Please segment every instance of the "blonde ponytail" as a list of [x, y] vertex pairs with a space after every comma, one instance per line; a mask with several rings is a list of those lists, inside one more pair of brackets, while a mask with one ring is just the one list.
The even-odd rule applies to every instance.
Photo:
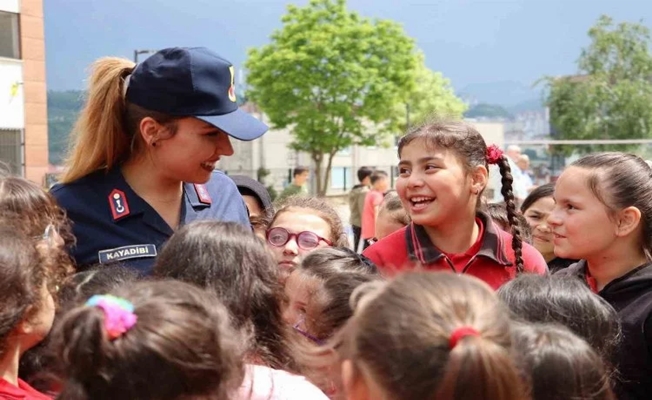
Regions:
[[71, 146], [66, 163], [66, 170], [60, 180], [62, 184], [69, 183], [102, 168], [110, 169], [118, 162], [124, 159], [130, 154], [131, 138], [125, 126], [126, 114], [126, 103], [124, 97], [124, 79], [133, 71], [135, 64], [129, 60], [121, 58], [108, 57], [99, 59], [93, 64], [90, 79], [87, 102], [78, 119], [71, 134]]

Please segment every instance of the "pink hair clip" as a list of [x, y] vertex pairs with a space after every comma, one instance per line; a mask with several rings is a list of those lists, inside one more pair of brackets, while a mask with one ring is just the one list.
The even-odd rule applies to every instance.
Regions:
[[502, 160], [503, 155], [503, 151], [495, 145], [490, 145], [492, 146], [487, 147], [486, 154], [486, 159], [489, 164], [496, 164]]
[[110, 340], [115, 340], [131, 329], [137, 323], [137, 315], [134, 314], [134, 307], [132, 303], [124, 299], [110, 295], [94, 295], [86, 302], [86, 306], [97, 307], [103, 310], [104, 316], [104, 328]]

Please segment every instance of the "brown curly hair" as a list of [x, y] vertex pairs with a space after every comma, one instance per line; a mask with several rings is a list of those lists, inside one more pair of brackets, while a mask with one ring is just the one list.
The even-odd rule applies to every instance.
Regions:
[[74, 245], [75, 241], [70, 221], [51, 195], [36, 184], [25, 179], [18, 177], [4, 174], [0, 171], [0, 220], [5, 221], [14, 221], [14, 225], [26, 236], [38, 239], [42, 238], [47, 227], [51, 224], [65, 243], [63, 247], [54, 247], [48, 248], [48, 263], [51, 269], [49, 282], [54, 286], [58, 286], [74, 269], [74, 264], [67, 251], [70, 246]]

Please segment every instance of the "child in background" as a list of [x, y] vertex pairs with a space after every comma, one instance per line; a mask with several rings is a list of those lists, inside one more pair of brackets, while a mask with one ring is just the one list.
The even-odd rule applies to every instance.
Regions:
[[282, 202], [286, 199], [293, 196], [308, 196], [308, 191], [306, 186], [310, 173], [309, 168], [300, 166], [293, 169], [293, 181], [281, 192], [276, 201], [278, 202]]
[[350, 215], [350, 222], [354, 235], [353, 250], [357, 252], [359, 249], [359, 245], [361, 237], [362, 216], [366, 195], [370, 189], [370, 178], [373, 171], [370, 167], [360, 167], [357, 172], [357, 176], [359, 183], [352, 188], [348, 196]]
[[489, 286], [475, 278], [445, 273], [432, 273], [417, 272], [401, 275], [385, 284], [362, 287], [352, 297], [355, 313], [332, 344], [342, 361], [342, 380], [348, 400], [392, 399], [397, 400], [427, 399], [520, 400], [527, 398], [511, 355], [511, 337], [509, 313], [501, 304]]
[[379, 209], [384, 197], [385, 192], [388, 190], [390, 185], [387, 173], [380, 170], [372, 172], [370, 179], [371, 189], [366, 195], [362, 215], [362, 221], [361, 237], [363, 241], [363, 250], [367, 248], [372, 242], [375, 235], [375, 227]]
[[[509, 232], [510, 228], [506, 205], [503, 203], [490, 203], [485, 205], [484, 206], [484, 210], [497, 225], [504, 231]], [[521, 235], [523, 241], [530, 244], [532, 243], [532, 234], [530, 226], [525, 218], [520, 214], [516, 214], [517, 221]]]
[[381, 203], [376, 221], [375, 234], [375, 240], [380, 240], [394, 232], [407, 226], [411, 222], [410, 217], [401, 202], [400, 197], [394, 192], [388, 192], [385, 196], [383, 202]]
[[198, 288], [182, 282], [167, 281], [163, 282], [139, 282], [112, 291], [111, 295], [95, 295], [84, 305], [68, 312], [56, 329], [53, 343], [63, 364], [64, 388], [58, 399], [65, 400], [175, 400], [208, 398], [218, 400], [232, 399], [243, 379], [242, 355], [239, 346], [239, 338], [229, 324], [228, 314], [217, 298]]
[[[518, 223], [516, 205], [511, 185], [512, 179], [507, 158], [495, 147], [488, 148], [479, 132], [467, 123], [462, 122], [433, 123], [416, 129], [400, 139], [398, 146], [399, 164], [399, 176], [396, 182], [396, 190], [412, 220], [410, 225], [393, 233], [368, 248], [363, 254], [367, 256], [387, 274], [392, 275], [399, 271], [419, 268], [468, 274], [480, 278], [495, 289], [521, 272], [546, 273], [547, 267], [541, 255], [527, 243], [523, 243]], [[480, 210], [482, 194], [487, 184], [488, 164], [498, 164], [502, 177], [502, 190], [506, 205], [511, 234], [499, 229], [486, 214]]]
[[611, 366], [615, 350], [620, 339], [620, 327], [616, 311], [603, 299], [591, 292], [582, 281], [566, 277], [552, 276], [540, 276], [529, 274], [524, 274], [502, 286], [498, 291], [498, 296], [507, 306], [517, 320], [535, 323], [554, 323], [565, 326], [589, 344], [602, 358], [607, 365]]
[[620, 379], [616, 382], [615, 393], [619, 400], [648, 399], [652, 389], [652, 171], [642, 158], [634, 155], [614, 152], [585, 155], [567, 167], [556, 182], [554, 195], [555, 206], [547, 221], [553, 229], [555, 255], [562, 258], [579, 259], [579, 262], [557, 272], [560, 276], [579, 277], [595, 292], [615, 308], [620, 318], [623, 338], [616, 354], [616, 367], [620, 373]]
[[282, 274], [283, 281], [292, 270], [298, 266], [305, 255], [319, 248], [334, 246], [339, 247], [349, 247], [348, 238], [344, 230], [343, 224], [338, 214], [325, 200], [314, 197], [295, 197], [289, 198], [283, 202], [270, 223], [266, 235], [268, 247], [272, 250]]
[[551, 324], [536, 324], [532, 325], [518, 324], [513, 329], [513, 344], [515, 357], [530, 390], [530, 399], [535, 400], [557, 400], [566, 399], [589, 400], [616, 400], [611, 387], [609, 374], [600, 357], [587, 343], [564, 327]]
[[260, 182], [247, 176], [241, 175], [228, 175], [235, 183], [247, 207], [251, 226], [255, 234], [264, 239], [267, 225], [273, 214], [273, 206], [270, 194], [265, 186]]
[[21, 234], [20, 230], [11, 227], [10, 221], [3, 220], [0, 229], [0, 398], [34, 400], [47, 400], [49, 397], [37, 391], [18, 377], [19, 361], [22, 355], [45, 338], [51, 328], [54, 319], [55, 307], [52, 294], [57, 283], [52, 280], [54, 269], [34, 245], [34, 241]]
[[554, 192], [554, 183], [548, 183], [535, 188], [527, 197], [521, 205], [521, 211], [532, 231], [533, 245], [543, 256], [548, 266], [550, 273], [554, 273], [569, 266], [579, 260], [559, 258], [554, 253], [554, 237], [551, 226], [548, 222], [548, 218], [553, 210], [555, 203], [553, 196]]

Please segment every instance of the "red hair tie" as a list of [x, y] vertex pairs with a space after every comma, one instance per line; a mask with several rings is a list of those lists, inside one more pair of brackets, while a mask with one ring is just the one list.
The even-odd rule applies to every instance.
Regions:
[[480, 336], [479, 332], [473, 328], [468, 326], [466, 327], [460, 327], [454, 330], [451, 335], [449, 339], [449, 346], [451, 350], [455, 348], [459, 341], [465, 337], [470, 336]]
[[502, 160], [503, 155], [503, 151], [495, 145], [490, 145], [492, 146], [487, 147], [486, 154], [486, 159], [489, 164], [496, 164]]

